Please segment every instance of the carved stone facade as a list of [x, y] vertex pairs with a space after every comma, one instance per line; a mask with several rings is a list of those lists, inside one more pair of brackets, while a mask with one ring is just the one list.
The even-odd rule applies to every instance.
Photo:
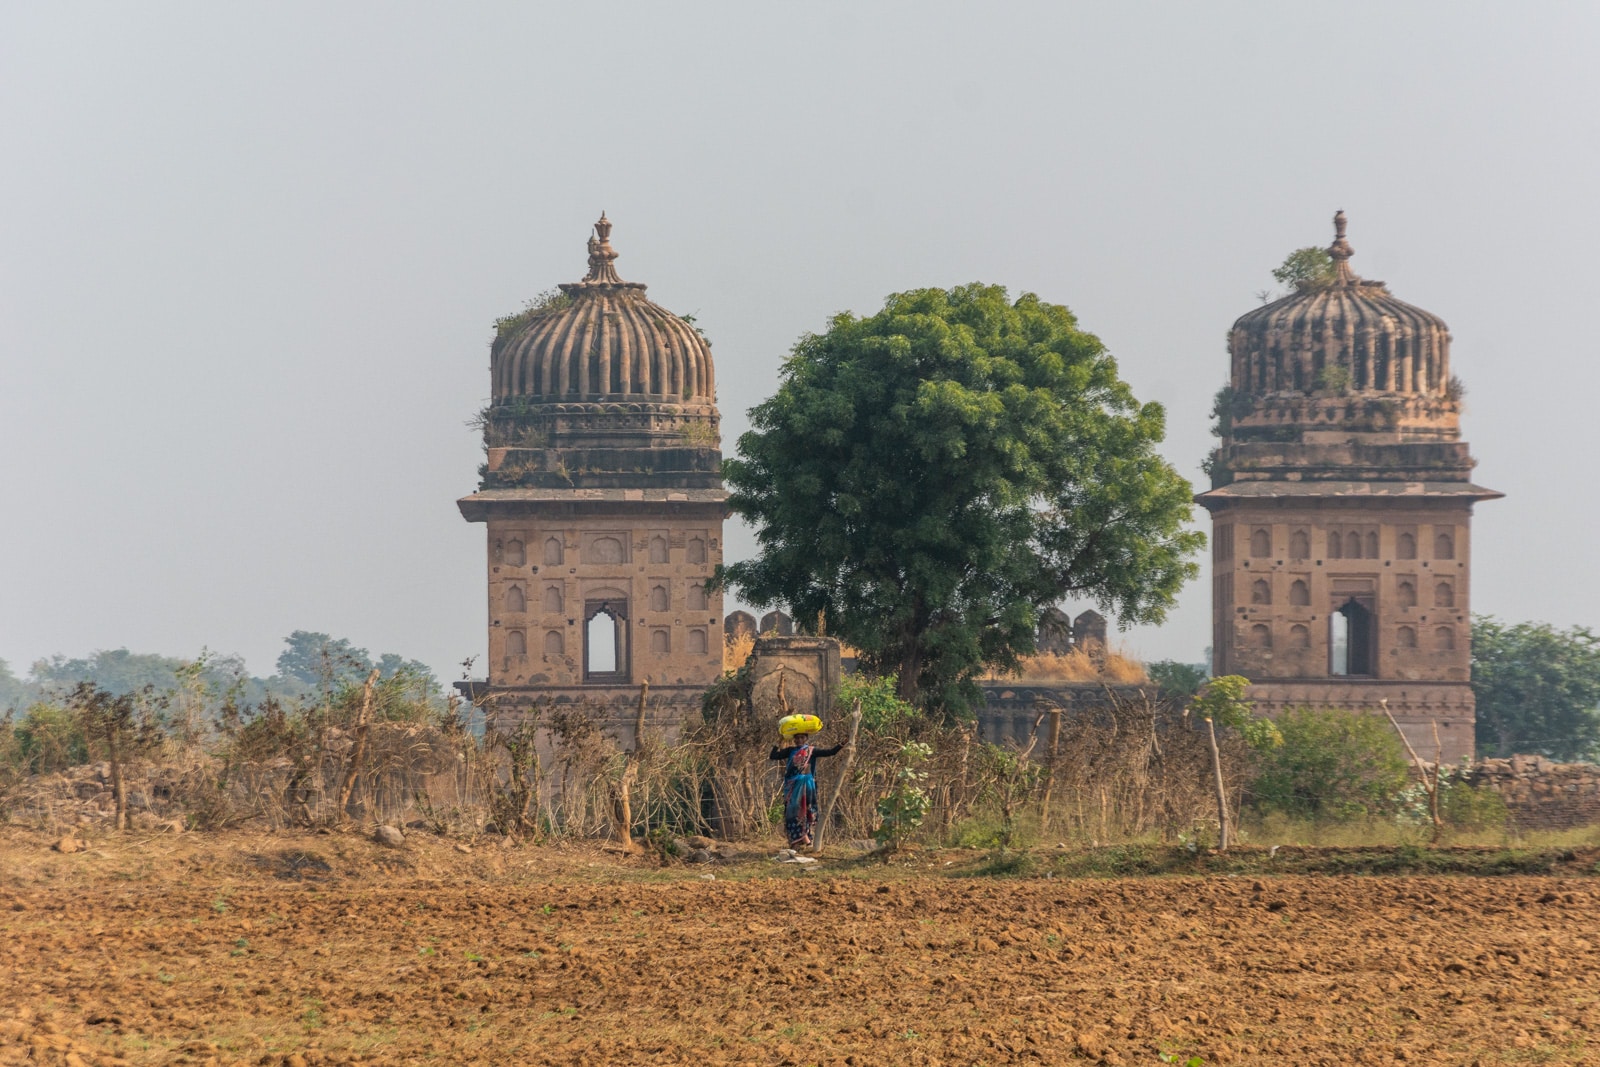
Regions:
[[589, 241], [589, 273], [581, 282], [561, 286], [563, 297], [503, 326], [490, 356], [494, 396], [484, 418], [487, 461], [479, 491], [458, 501], [466, 520], [486, 523], [488, 546], [488, 679], [472, 690], [505, 710], [540, 700], [620, 708], [637, 697], [640, 682], [650, 682], [652, 700], [671, 714], [697, 708], [701, 693], [722, 671], [722, 596], [704, 586], [722, 559], [722, 525], [725, 514], [710, 345], [689, 322], [644, 299], [644, 284], [621, 281], [615, 272], [610, 223], [603, 215]]
[[834, 702], [841, 680], [840, 643], [834, 638], [786, 635], [773, 631], [756, 640], [750, 663], [751, 703], [757, 711], [772, 721], [784, 714], [816, 714], [829, 725], [833, 717]]
[[1292, 706], [1341, 707], [1381, 714], [1385, 702], [1420, 754], [1434, 754], [1432, 726], [1437, 721], [1446, 761], [1472, 755], [1475, 716], [1470, 681], [1470, 522], [1473, 503], [1502, 496], [1470, 482], [1474, 461], [1459, 435], [1460, 385], [1449, 373], [1449, 332], [1442, 320], [1391, 297], [1384, 285], [1351, 274], [1343, 213], [1338, 213], [1332, 248], [1335, 276], [1240, 317], [1230, 335], [1232, 379], [1218, 403], [1222, 443], [1212, 457], [1212, 489], [1196, 499], [1213, 514], [1213, 671], [1252, 679], [1250, 697], [1269, 715]]

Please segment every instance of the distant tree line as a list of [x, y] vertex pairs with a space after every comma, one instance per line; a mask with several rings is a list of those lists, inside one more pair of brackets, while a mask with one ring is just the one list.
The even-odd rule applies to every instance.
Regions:
[[274, 674], [266, 677], [251, 676], [242, 657], [204, 650], [194, 659], [133, 652], [126, 648], [96, 651], [85, 657], [69, 658], [60, 654], [33, 662], [26, 676], [19, 677], [7, 662], [0, 658], [0, 712], [20, 712], [31, 706], [60, 697], [86, 681], [114, 696], [149, 690], [158, 693], [200, 688], [215, 694], [228, 694], [238, 704], [258, 704], [267, 698], [300, 699], [332, 693], [347, 685], [359, 685], [374, 667], [385, 681], [405, 674], [434, 699], [442, 698], [442, 686], [427, 664], [392, 653], [383, 653], [374, 658], [367, 650], [325, 633], [296, 630], [285, 638], [285, 648], [276, 661]]

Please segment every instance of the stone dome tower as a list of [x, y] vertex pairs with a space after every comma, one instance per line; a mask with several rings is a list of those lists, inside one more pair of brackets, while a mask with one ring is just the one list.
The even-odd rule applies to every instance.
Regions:
[[1474, 715], [1470, 684], [1469, 533], [1472, 504], [1503, 495], [1470, 483], [1474, 461], [1460, 435], [1461, 385], [1450, 373], [1450, 332], [1441, 318], [1396, 299], [1383, 284], [1353, 274], [1344, 212], [1334, 215], [1333, 274], [1238, 318], [1229, 333], [1230, 383], [1216, 398], [1218, 446], [1209, 461], [1213, 489], [1196, 498], [1213, 516], [1214, 672], [1249, 676], [1256, 705], [1267, 712], [1298, 705], [1393, 711], [1418, 750], [1432, 754], [1435, 722], [1448, 760], [1471, 753]]
[[710, 344], [691, 322], [646, 299], [644, 283], [622, 281], [613, 265], [618, 256], [608, 240], [613, 224], [602, 214], [588, 243], [589, 271], [581, 281], [559, 286], [561, 295], [499, 323], [491, 354], [492, 403], [486, 414], [486, 443], [490, 454], [485, 488], [527, 484], [593, 484], [621, 484], [619, 477], [647, 469], [657, 474], [708, 475], [690, 481], [710, 486], [718, 466], [718, 421]]
[[721, 528], [725, 514], [711, 345], [693, 323], [646, 299], [644, 284], [624, 281], [616, 273], [611, 223], [603, 213], [588, 241], [588, 274], [519, 315], [500, 320], [491, 349], [491, 402], [482, 415], [486, 456], [478, 491], [458, 501], [464, 518], [488, 525], [489, 679], [470, 687], [475, 697], [492, 696], [501, 712], [539, 702], [571, 702], [602, 709], [637, 700], [639, 683], [648, 682], [656, 705], [688, 712], [722, 667], [721, 594], [705, 587], [721, 557]]
[[[1213, 477], [1220, 482], [1294, 471], [1301, 477], [1346, 479], [1365, 460], [1375, 461], [1374, 472], [1395, 473], [1396, 452], [1383, 446], [1405, 443], [1447, 443], [1459, 440], [1460, 384], [1450, 375], [1448, 326], [1438, 317], [1393, 297], [1383, 282], [1362, 279], [1352, 272], [1343, 211], [1334, 216], [1336, 238], [1328, 251], [1334, 265], [1333, 279], [1303, 285], [1297, 292], [1240, 316], [1229, 333], [1231, 379], [1217, 403], [1225, 444], [1213, 458]], [[1473, 465], [1464, 444], [1410, 456], [1427, 462], [1414, 471], [1420, 479], [1440, 475], [1465, 478]], [[1348, 446], [1348, 453], [1296, 450], [1285, 445], [1317, 446], [1336, 443]], [[1317, 460], [1335, 461], [1323, 468]]]

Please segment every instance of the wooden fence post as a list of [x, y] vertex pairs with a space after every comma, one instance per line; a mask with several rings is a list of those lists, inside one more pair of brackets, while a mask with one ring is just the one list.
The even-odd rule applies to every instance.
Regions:
[[834, 787], [830, 792], [823, 817], [819, 822], [813, 837], [812, 853], [821, 853], [824, 834], [830, 823], [839, 794], [846, 784], [853, 765], [859, 728], [862, 716], [861, 703], [859, 699], [854, 704], [849, 735], [846, 745], [844, 762]]
[[341, 785], [336, 808], [337, 818], [342, 822], [348, 818], [348, 806], [365, 757], [371, 722], [373, 695], [373, 689], [379, 677], [379, 669], [373, 668], [364, 683], [361, 709], [355, 730], [356, 735]]

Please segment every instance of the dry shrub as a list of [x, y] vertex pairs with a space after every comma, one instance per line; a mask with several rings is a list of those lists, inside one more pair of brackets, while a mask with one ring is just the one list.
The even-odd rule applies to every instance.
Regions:
[[[1190, 717], [1166, 703], [1142, 697], [1128, 702], [1110, 698], [1104, 706], [1076, 714], [1063, 722], [1061, 742], [1053, 767], [1056, 784], [1049, 829], [1063, 836], [1104, 843], [1159, 832], [1164, 838], [1197, 826], [1215, 826], [1216, 815], [1209, 740]], [[1237, 736], [1219, 737], [1229, 795], [1238, 799], [1249, 764], [1248, 750]]]
[[[523, 839], [618, 837], [619, 791], [630, 751], [635, 764], [629, 833], [669, 850], [673, 838], [697, 834], [733, 839], [767, 836], [776, 820], [781, 766], [769, 757], [785, 707], [753, 705], [747, 672], [740, 671], [712, 687], [701, 715], [682, 722], [681, 710], [651, 702], [643, 738], [631, 736], [636, 702], [480, 709], [487, 729], [476, 735], [458, 707], [441, 716], [377, 702], [383, 717], [368, 726], [366, 753], [345, 811], [337, 810], [341, 787], [353, 763], [360, 692], [308, 707], [269, 701], [254, 708], [228, 708], [205, 739], [170, 738], [151, 758], [129, 767], [129, 789], [146, 829], [153, 819], [181, 819], [194, 829], [391, 824], [471, 835], [489, 828]], [[877, 804], [894, 786], [900, 751], [909, 740], [929, 746], [922, 784], [931, 803], [921, 831], [924, 839], [1009, 845], [1025, 832], [1104, 842], [1215, 824], [1206, 737], [1174, 709], [1145, 699], [1118, 703], [1108, 694], [1108, 705], [1064, 715], [1053, 755], [1044, 714], [1021, 745], [983, 743], [972, 724], [942, 724], [911, 714], [862, 724], [849, 779], [841, 782], [844, 754], [818, 765], [824, 805], [834, 799], [831, 841], [868, 839], [878, 823]], [[3, 784], [13, 817], [52, 828], [105, 818], [103, 774], [86, 764], [59, 773], [14, 775]], [[1237, 796], [1247, 761], [1238, 741], [1223, 739], [1231, 796]], [[835, 708], [821, 745], [845, 740], [849, 714]]]
[[1121, 650], [1109, 649], [1096, 655], [1080, 647], [1063, 654], [1044, 653], [1023, 657], [1017, 678], [1026, 681], [1075, 682], [1102, 682], [1112, 684], [1144, 684], [1150, 681], [1141, 662]]
[[723, 671], [728, 672], [736, 672], [746, 665], [754, 649], [755, 635], [743, 632], [738, 632], [725, 635], [723, 655]]

